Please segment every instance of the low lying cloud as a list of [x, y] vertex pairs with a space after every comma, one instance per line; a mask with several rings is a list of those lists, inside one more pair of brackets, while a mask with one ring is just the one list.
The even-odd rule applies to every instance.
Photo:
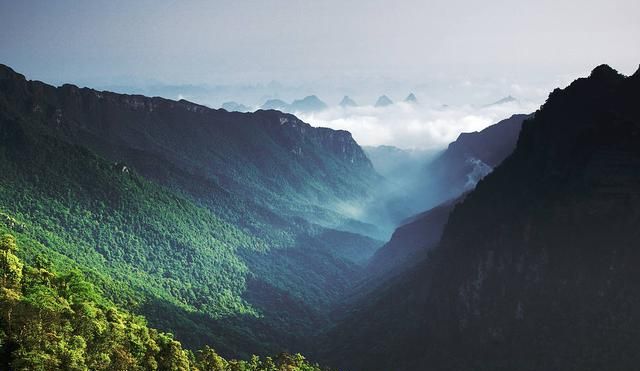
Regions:
[[482, 107], [468, 105], [458, 106], [444, 106], [436, 107], [418, 103], [414, 104], [401, 102], [385, 107], [362, 106], [358, 107], [333, 107], [320, 112], [310, 113], [296, 113], [300, 118], [314, 126], [320, 126], [350, 131], [359, 145], [393, 145], [401, 148], [434, 149], [444, 148], [449, 143], [455, 140], [460, 133], [478, 131], [516, 113], [532, 113], [538, 108], [540, 104], [515, 101], [507, 103]]

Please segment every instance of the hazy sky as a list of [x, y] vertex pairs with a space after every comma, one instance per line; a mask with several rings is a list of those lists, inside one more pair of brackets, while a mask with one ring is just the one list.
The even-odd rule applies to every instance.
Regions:
[[251, 100], [242, 103], [257, 105], [260, 100], [273, 95], [292, 100], [296, 95], [319, 94], [332, 105], [345, 93], [369, 104], [380, 94], [395, 94], [394, 99], [401, 99], [410, 91], [418, 90], [430, 100], [440, 103], [471, 104], [487, 103], [508, 94], [517, 94], [520, 99], [540, 101], [548, 89], [585, 74], [598, 64], [607, 63], [625, 74], [633, 73], [640, 62], [640, 0], [533, 0], [527, 1], [477, 0], [393, 1], [371, 0], [257, 0], [253, 1], [83, 0], [0, 0], [0, 61], [31, 78], [56, 84], [68, 82], [97, 87], [120, 86], [140, 87], [151, 84], [175, 84], [252, 86], [277, 81], [286, 88], [252, 94], [219, 90], [203, 103], [215, 105], [224, 100]]
[[502, 75], [579, 73], [605, 61], [628, 73], [640, 64], [640, 0], [537, 0], [533, 1], [471, 0], [404, 1], [358, 0], [267, 0], [245, 1], [82, 0], [2, 0], [0, 8], [0, 60], [41, 79], [52, 80], [94, 80], [104, 83], [113, 78], [133, 76], [137, 78], [183, 83], [248, 82], [278, 80], [299, 80], [373, 74], [393, 78], [417, 78], [443, 74]]

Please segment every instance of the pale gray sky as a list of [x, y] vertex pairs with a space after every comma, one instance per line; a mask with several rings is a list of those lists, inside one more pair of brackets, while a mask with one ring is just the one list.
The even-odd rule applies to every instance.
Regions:
[[[483, 0], [350, 0], [196, 0], [192, 1], [146, 0], [0, 0], [0, 63], [7, 64], [28, 77], [56, 84], [68, 82], [95, 87], [185, 98], [216, 106], [228, 99], [255, 106], [272, 96], [290, 100], [315, 93], [332, 106], [345, 94], [353, 96], [359, 103], [370, 104], [380, 95], [386, 94], [398, 101], [414, 90], [420, 100], [436, 107], [442, 104], [461, 105], [489, 103], [509, 94], [534, 105], [541, 103], [550, 89], [587, 74], [596, 64], [607, 63], [625, 74], [633, 73], [640, 62], [640, 0]], [[340, 117], [325, 117], [321, 120], [329, 126]], [[167, 83], [178, 87], [157, 89]], [[198, 89], [189, 89], [185, 84], [197, 85]]]
[[103, 84], [126, 78], [147, 79], [170, 83], [249, 83], [276, 80], [288, 82], [375, 76], [398, 80], [413, 79], [418, 80], [440, 76], [517, 77], [532, 73], [554, 75], [582, 73], [605, 61], [628, 74], [640, 64], [640, 0], [511, 0], [413, 0], [409, 1], [355, 0], [288, 0], [224, 1], [110, 0], [106, 1], [64, 0], [0, 0], [0, 61], [38, 78], [53, 81], [83, 81]]

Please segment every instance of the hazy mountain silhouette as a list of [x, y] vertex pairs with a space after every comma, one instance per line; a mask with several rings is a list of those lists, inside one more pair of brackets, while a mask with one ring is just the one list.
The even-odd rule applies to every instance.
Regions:
[[230, 112], [248, 112], [252, 110], [249, 107], [239, 103], [232, 101], [228, 101], [230, 102], [226, 102], [221, 105], [221, 108], [226, 110]]
[[285, 112], [289, 109], [289, 104], [279, 99], [268, 99], [261, 107], [261, 109], [267, 110], [274, 109], [272, 110], [277, 110]]
[[293, 101], [291, 105], [288, 108], [289, 111], [294, 112], [314, 112], [321, 111], [328, 108], [327, 104], [325, 103], [316, 96], [312, 95], [301, 99]]
[[393, 104], [393, 102], [390, 98], [385, 95], [383, 95], [379, 97], [375, 104], [375, 107], [383, 107], [388, 106]]
[[410, 93], [404, 100], [404, 102], [411, 103], [418, 103], [418, 101], [414, 93]]
[[484, 105], [483, 107], [487, 107], [496, 106], [504, 104], [514, 102], [518, 102], [516, 101], [518, 100], [510, 95], [508, 96], [503, 98], [499, 100], [489, 104]]
[[344, 96], [342, 100], [340, 101], [339, 105], [342, 107], [353, 107], [357, 106], [357, 103], [352, 99], [348, 96]]

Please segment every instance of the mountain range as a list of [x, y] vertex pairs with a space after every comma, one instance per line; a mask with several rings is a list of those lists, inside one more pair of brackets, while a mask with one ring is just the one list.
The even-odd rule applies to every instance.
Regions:
[[278, 99], [272, 99], [267, 101], [262, 105], [261, 109], [270, 109], [279, 110], [284, 112], [297, 113], [308, 113], [321, 111], [328, 108], [327, 104], [314, 95], [310, 95], [301, 99], [295, 100], [290, 104]]
[[[379, 177], [367, 157], [348, 132], [312, 127], [291, 115], [271, 110], [247, 114], [215, 110], [188, 102], [104, 92], [67, 85], [58, 88], [25, 78], [3, 65], [0, 69], [0, 94], [2, 166], [0, 188], [2, 213], [13, 223], [1, 226], [26, 244], [21, 253], [28, 262], [44, 251], [59, 266], [74, 266], [84, 271], [111, 300], [132, 311], [144, 314], [152, 325], [171, 331], [188, 345], [214, 344], [222, 353], [233, 355], [302, 348], [314, 327], [326, 321], [326, 310], [358, 273], [363, 263], [382, 242], [344, 230], [367, 227], [341, 212], [341, 205], [366, 200]], [[344, 226], [336, 231], [330, 226]]]
[[478, 132], [462, 134], [442, 152], [413, 151], [387, 146], [361, 148], [347, 131], [315, 127], [280, 109], [319, 110], [327, 107], [314, 95], [290, 104], [272, 99], [264, 109], [245, 113], [210, 108], [187, 101], [115, 93], [68, 85], [57, 87], [31, 80], [0, 64], [0, 369], [321, 370], [297, 351], [327, 366], [347, 370], [632, 370], [638, 365], [640, 292], [637, 248], [640, 232], [640, 73], [625, 77], [604, 64], [562, 89], [555, 89], [536, 113], [514, 115]]
[[251, 109], [243, 104], [235, 102], [236, 101], [230, 101], [223, 103], [221, 106], [221, 108], [226, 110], [230, 112], [247, 112], [251, 111]]

